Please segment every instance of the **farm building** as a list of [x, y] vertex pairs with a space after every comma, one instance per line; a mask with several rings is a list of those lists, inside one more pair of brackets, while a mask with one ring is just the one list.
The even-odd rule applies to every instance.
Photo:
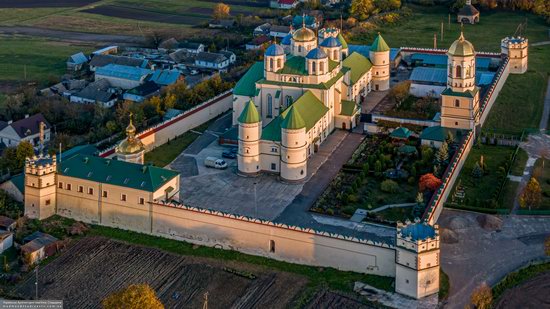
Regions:
[[[427, 96], [438, 97], [447, 87], [447, 70], [444, 68], [420, 67], [413, 68], [413, 70], [409, 79], [411, 81], [410, 92], [413, 95], [417, 97], [423, 97]], [[489, 85], [492, 81], [494, 76], [494, 72], [482, 71], [476, 71], [475, 85], [480, 86], [484, 86]]]
[[195, 55], [205, 51], [205, 47], [202, 43], [190, 42], [180, 42], [178, 45], [177, 49], [188, 53], [195, 54]]
[[14, 147], [23, 141], [29, 141], [33, 146], [38, 147], [41, 128], [43, 125], [44, 135], [44, 143], [48, 143], [50, 140], [50, 125], [41, 113], [32, 116], [26, 115], [24, 119], [19, 120], [12, 122], [4, 122], [0, 121], [0, 142], [9, 147]]
[[153, 82], [160, 86], [165, 86], [172, 85], [180, 81], [183, 81], [184, 77], [179, 71], [175, 70], [163, 70], [157, 69], [152, 73], [148, 80]]
[[213, 20], [209, 22], [209, 28], [218, 29], [227, 29], [232, 28], [234, 27], [236, 23], [235, 20], [231, 19], [223, 19], [221, 20]]
[[118, 46], [112, 45], [114, 46], [108, 46], [92, 52], [92, 55], [108, 55], [117, 54], [118, 52]]
[[299, 0], [271, 0], [270, 3], [270, 7], [276, 9], [292, 9], [296, 7], [300, 2]]
[[101, 79], [91, 83], [80, 91], [70, 96], [70, 101], [74, 103], [89, 104], [98, 104], [104, 107], [108, 108], [113, 106], [117, 99], [116, 94], [111, 91], [111, 85], [108, 79]]
[[24, 194], [24, 174], [19, 174], [12, 177], [8, 180], [0, 184], [0, 189], [4, 190], [7, 194], [17, 201], [19, 202], [23, 202]]
[[109, 81], [110, 85], [114, 87], [120, 88], [125, 90], [134, 88], [144, 83], [148, 77], [152, 72], [151, 70], [139, 67], [135, 67], [123, 65], [113, 64], [109, 64], [105, 66], [98, 68], [95, 73], [95, 80], [97, 81], [103, 79]]
[[5, 251], [13, 246], [13, 233], [9, 231], [0, 231], [0, 254], [1, 254]]
[[104, 67], [111, 64], [125, 66], [141, 68], [147, 69], [152, 68], [148, 60], [144, 59], [140, 59], [131, 57], [110, 55], [96, 55], [91, 58], [90, 64], [90, 70], [94, 72], [99, 68]]
[[24, 245], [21, 246], [21, 251], [22, 257], [25, 262], [30, 265], [36, 264], [45, 258], [54, 255], [58, 250], [58, 239], [48, 234], [37, 231], [23, 239]]
[[71, 55], [68, 59], [66, 65], [67, 63], [67, 70], [75, 72], [75, 71], [79, 71], [84, 67], [82, 66], [88, 62], [88, 57], [83, 54], [85, 53], [80, 52], [79, 53]]
[[123, 96], [124, 100], [132, 101], [137, 103], [141, 103], [146, 99], [159, 94], [160, 92], [160, 86], [156, 83], [152, 81], [147, 81], [147, 82], [125, 92]]

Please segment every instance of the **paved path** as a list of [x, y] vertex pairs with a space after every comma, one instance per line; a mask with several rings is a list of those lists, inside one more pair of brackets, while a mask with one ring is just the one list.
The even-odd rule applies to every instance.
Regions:
[[539, 42], [531, 44], [531, 46], [537, 46], [550, 45], [550, 41], [541, 41], [543, 42]]
[[14, 27], [6, 26], [2, 26], [0, 29], [0, 34], [9, 35], [24, 35], [59, 39], [68, 41], [72, 41], [96, 44], [107, 44], [130, 45], [142, 44], [146, 41], [143, 37], [137, 36], [102, 34], [61, 30], [57, 30], [34, 27], [12, 26]]
[[457, 308], [462, 309], [468, 302], [472, 291], [485, 280], [490, 286], [501, 280], [505, 275], [534, 260], [544, 258], [544, 240], [550, 233], [550, 217], [534, 216], [513, 216], [500, 217], [504, 220], [501, 231], [490, 231], [482, 229], [476, 221], [477, 213], [444, 209], [438, 221], [441, 229], [449, 229], [457, 233], [459, 243], [449, 244], [441, 240], [441, 264], [443, 271], [449, 275], [451, 285], [449, 297], [444, 307], [451, 309]]

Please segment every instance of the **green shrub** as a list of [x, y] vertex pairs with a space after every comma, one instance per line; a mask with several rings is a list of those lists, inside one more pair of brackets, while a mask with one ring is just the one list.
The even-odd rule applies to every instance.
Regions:
[[326, 214], [329, 215], [334, 215], [334, 210], [331, 208], [330, 208], [326, 210]]
[[352, 206], [347, 206], [343, 208], [342, 211], [344, 214], [352, 216], [355, 212], [355, 208]]
[[409, 185], [414, 185], [416, 181], [414, 177], [410, 176], [412, 177], [409, 177], [407, 182], [408, 182]]
[[399, 185], [394, 181], [389, 179], [385, 179], [381, 184], [381, 190], [384, 192], [391, 193], [395, 193], [399, 191]]
[[357, 195], [355, 194], [350, 194], [347, 199], [348, 203], [357, 203], [359, 199]]

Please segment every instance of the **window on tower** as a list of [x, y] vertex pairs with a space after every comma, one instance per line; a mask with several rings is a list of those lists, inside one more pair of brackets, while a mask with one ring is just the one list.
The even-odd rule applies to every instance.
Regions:
[[456, 68], [456, 77], [459, 78], [462, 76], [462, 68], [459, 64]]

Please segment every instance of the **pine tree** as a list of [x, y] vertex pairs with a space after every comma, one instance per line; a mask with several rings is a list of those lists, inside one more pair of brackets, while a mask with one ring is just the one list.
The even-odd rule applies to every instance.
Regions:
[[449, 153], [448, 149], [448, 145], [446, 141], [444, 142], [443, 142], [436, 155], [436, 159], [438, 164], [442, 164], [448, 160]]
[[472, 171], [472, 177], [476, 178], [480, 178], [482, 177], [484, 173], [483, 170], [480, 165], [477, 161]]

